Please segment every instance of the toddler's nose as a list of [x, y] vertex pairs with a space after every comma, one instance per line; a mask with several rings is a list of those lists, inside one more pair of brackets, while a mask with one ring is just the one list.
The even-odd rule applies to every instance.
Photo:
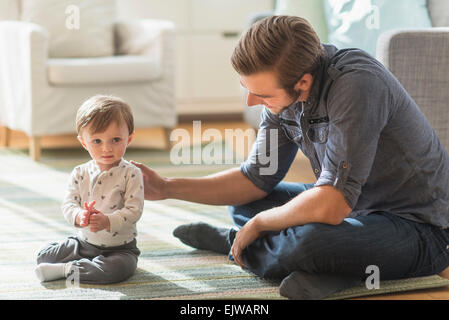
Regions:
[[110, 143], [104, 143], [103, 147], [103, 151], [105, 152], [109, 152], [112, 151], [112, 144]]

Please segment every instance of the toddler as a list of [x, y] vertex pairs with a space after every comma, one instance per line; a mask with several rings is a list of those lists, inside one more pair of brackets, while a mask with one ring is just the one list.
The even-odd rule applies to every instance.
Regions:
[[143, 180], [141, 170], [122, 158], [134, 134], [134, 122], [130, 107], [123, 101], [117, 97], [98, 95], [86, 100], [77, 112], [76, 126], [80, 143], [89, 153], [92, 160], [78, 166], [72, 171], [62, 209], [63, 214], [68, 223], [79, 229], [77, 236], [68, 237], [64, 242], [50, 244], [38, 253], [36, 275], [42, 281], [50, 281], [67, 277], [74, 272], [79, 272], [79, 283], [100, 284], [114, 283], [125, 280], [134, 274], [140, 252], [136, 245], [136, 224], [142, 215], [144, 200]]

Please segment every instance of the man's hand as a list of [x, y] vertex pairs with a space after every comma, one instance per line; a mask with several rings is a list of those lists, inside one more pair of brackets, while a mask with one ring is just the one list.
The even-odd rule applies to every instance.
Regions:
[[262, 232], [258, 229], [257, 220], [256, 216], [246, 223], [236, 234], [233, 244], [231, 248], [231, 253], [236, 263], [243, 268], [245, 266], [241, 256], [242, 252], [247, 246], [253, 242], [259, 237], [260, 237]]
[[144, 198], [147, 200], [163, 200], [167, 198], [165, 193], [166, 179], [158, 174], [153, 170], [142, 164], [134, 161], [129, 161], [134, 165], [140, 168], [143, 176], [144, 188]]
[[90, 216], [90, 220], [89, 227], [91, 232], [97, 232], [106, 229], [109, 233], [110, 229], [110, 222], [108, 217], [102, 213], [98, 211]]

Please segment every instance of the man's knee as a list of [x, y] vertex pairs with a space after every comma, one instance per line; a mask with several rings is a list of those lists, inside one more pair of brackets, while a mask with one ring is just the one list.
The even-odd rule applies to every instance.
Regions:
[[311, 273], [323, 273], [335, 271], [335, 264], [341, 259], [338, 256], [343, 248], [339, 248], [341, 235], [336, 226], [319, 223], [311, 223], [299, 227], [291, 228], [292, 238], [292, 245], [285, 252], [281, 259], [291, 271], [300, 270]]
[[286, 229], [277, 234], [269, 235], [264, 238], [259, 240], [248, 248], [247, 256], [251, 264], [252, 271], [261, 277], [266, 278], [282, 278], [294, 271], [300, 270], [312, 273], [316, 273], [321, 272], [329, 266], [329, 260], [333, 256], [330, 252], [335, 239], [335, 233], [331, 226], [319, 223], [311, 223], [305, 225]]
[[247, 204], [231, 206], [228, 206], [228, 211], [229, 211], [231, 215], [238, 215], [253, 216], [257, 213], [254, 209], [252, 205], [252, 203], [247, 203]]
[[228, 211], [231, 215], [232, 216], [236, 214], [239, 210], [239, 207], [241, 206], [228, 206]]
[[241, 227], [253, 217], [258, 213], [248, 204], [243, 204], [245, 205], [232, 206], [228, 206], [228, 210], [233, 220], [235, 225]]
[[291, 228], [288, 229], [286, 233], [287, 241], [293, 244], [292, 248], [293, 252], [291, 253], [296, 253], [304, 257], [306, 257], [317, 254], [317, 247], [321, 250], [330, 245], [334, 242], [336, 234], [335, 231], [335, 226], [319, 223], [309, 223], [304, 225]]

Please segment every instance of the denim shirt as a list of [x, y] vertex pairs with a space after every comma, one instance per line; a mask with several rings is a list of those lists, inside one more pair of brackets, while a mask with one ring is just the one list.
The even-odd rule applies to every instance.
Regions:
[[[449, 156], [429, 122], [416, 104], [399, 82], [383, 65], [362, 50], [354, 49], [337, 50], [334, 46], [324, 44], [326, 56], [314, 81], [307, 101], [294, 103], [276, 115], [264, 108], [256, 141], [247, 159], [241, 166], [241, 171], [259, 188], [269, 193], [284, 178], [292, 163], [299, 148], [309, 160], [317, 180], [315, 186], [331, 185], [341, 191], [347, 203], [352, 209], [350, 217], [381, 211], [399, 215], [404, 218], [445, 228], [449, 226]], [[275, 164], [273, 174], [262, 174], [261, 170]], [[260, 160], [269, 158], [270, 162]]]

